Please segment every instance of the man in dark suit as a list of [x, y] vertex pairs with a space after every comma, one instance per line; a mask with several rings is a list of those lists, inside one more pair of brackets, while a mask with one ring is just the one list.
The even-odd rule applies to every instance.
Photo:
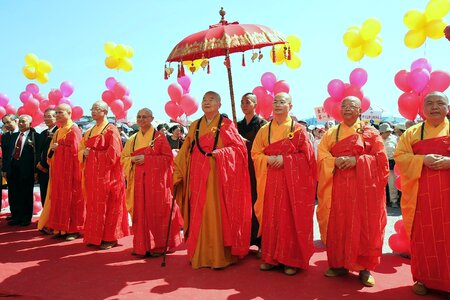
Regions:
[[48, 128], [40, 133], [40, 143], [37, 149], [38, 153], [37, 152], [38, 161], [36, 166], [38, 175], [38, 180], [40, 187], [40, 191], [42, 206], [44, 207], [47, 192], [49, 177], [49, 166], [47, 162], [47, 154], [50, 143], [54, 134], [58, 128], [56, 125], [56, 112], [54, 108], [50, 108], [44, 111], [44, 122]]
[[28, 115], [21, 115], [18, 122], [19, 132], [13, 133], [11, 139], [8, 155], [5, 159], [7, 162], [6, 175], [3, 171], [2, 175], [8, 177], [9, 201], [12, 218], [7, 224], [12, 226], [16, 225], [23, 226], [27, 226], [31, 223], [31, 219], [33, 214], [33, 190], [35, 178], [36, 162], [36, 146], [39, 142], [39, 136], [31, 126], [32, 118]]
[[[6, 174], [6, 169], [7, 171], [9, 161], [8, 157], [10, 157], [9, 151], [11, 144], [11, 139], [13, 133], [18, 131], [17, 121], [17, 117], [12, 114], [6, 114], [2, 119], [4, 126], [5, 131], [2, 135], [1, 143], [2, 157], [2, 164], [1, 171], [2, 169], [2, 174]], [[6, 217], [7, 222], [12, 219], [12, 215]], [[8, 199], [9, 195], [10, 190], [8, 188]], [[6, 177], [6, 175], [2, 177]]]

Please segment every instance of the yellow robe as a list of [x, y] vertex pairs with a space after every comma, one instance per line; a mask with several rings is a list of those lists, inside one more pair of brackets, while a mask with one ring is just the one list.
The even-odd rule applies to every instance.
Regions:
[[127, 184], [126, 189], [126, 204], [128, 212], [133, 216], [134, 198], [134, 170], [133, 165], [134, 165], [131, 161], [132, 153], [137, 150], [149, 146], [152, 137], [155, 130], [153, 127], [150, 127], [145, 134], [140, 131], [130, 137], [126, 143], [122, 152], [121, 157], [121, 163], [123, 167]]
[[[410, 237], [412, 228], [417, 201], [417, 197], [419, 185], [419, 178], [421, 177], [424, 155], [415, 155], [411, 146], [421, 140], [421, 131], [422, 123], [413, 126], [403, 133], [398, 142], [396, 150], [394, 154], [394, 158], [401, 174], [401, 192], [402, 190], [401, 206], [403, 219], [407, 233]], [[449, 122], [446, 118], [439, 126], [434, 127], [425, 121], [424, 135], [424, 139], [429, 139], [449, 135]]]

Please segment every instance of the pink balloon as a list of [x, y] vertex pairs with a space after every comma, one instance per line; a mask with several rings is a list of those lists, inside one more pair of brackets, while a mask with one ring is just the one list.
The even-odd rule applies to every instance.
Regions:
[[49, 102], [51, 105], [56, 105], [58, 104], [60, 99], [63, 97], [62, 92], [58, 89], [53, 89], [49, 92], [48, 96]]
[[126, 112], [124, 111], [118, 111], [117, 114], [115, 114], [117, 120], [121, 120], [125, 118], [126, 118]]
[[389, 237], [388, 241], [390, 248], [394, 251], [392, 252], [408, 254], [411, 252], [410, 247], [410, 241], [409, 241], [407, 236], [405, 235], [398, 234], [394, 234]]
[[32, 121], [32, 126], [37, 126], [44, 122], [44, 113], [38, 109], [36, 110], [38, 111], [33, 111], [33, 114], [29, 113], [31, 115], [32, 115], [33, 120]]
[[27, 91], [25, 91], [21, 93], [19, 97], [21, 101], [21, 102], [25, 104], [27, 102], [31, 99], [33, 99], [33, 95], [29, 92]]
[[109, 105], [113, 114], [117, 116], [119, 113], [124, 111], [124, 104], [122, 100], [118, 99], [112, 101]]
[[406, 234], [406, 231], [404, 223], [402, 219], [399, 219], [401, 220], [396, 221], [394, 225], [395, 232], [401, 234]]
[[181, 85], [182, 88], [184, 93], [186, 93], [190, 90], [189, 89], [191, 83], [191, 79], [190, 76], [187, 75], [177, 78], [177, 82]]
[[403, 93], [398, 99], [398, 109], [400, 114], [404, 117], [409, 120], [413, 120], [416, 118], [419, 108], [419, 99], [417, 95], [412, 93]]
[[167, 115], [173, 120], [175, 120], [175, 119], [183, 114], [183, 110], [182, 109], [176, 102], [172, 101], [168, 101], [165, 105], [165, 108], [164, 108]]
[[45, 111], [48, 107], [50, 104], [48, 100], [44, 100], [39, 103], [39, 108], [41, 111]]
[[427, 70], [422, 68], [423, 69], [415, 69], [410, 72], [407, 77], [407, 82], [414, 92], [419, 93], [423, 91], [423, 90], [427, 85], [430, 79], [430, 74]]
[[24, 103], [25, 110], [26, 109], [32, 116], [34, 112], [39, 108], [39, 101], [36, 99], [33, 98]]
[[336, 103], [333, 107], [331, 112], [330, 115], [331, 116], [337, 121], [340, 122], [343, 120], [340, 109], [340, 104], [336, 105]]
[[181, 98], [183, 95], [183, 89], [181, 85], [177, 83], [171, 83], [168, 87], [168, 93], [171, 100], [172, 101], [180, 104]]
[[331, 115], [334, 106], [339, 104], [334, 101], [334, 98], [330, 97], [329, 97], [324, 101], [323, 106], [324, 108], [327, 113], [327, 114]]
[[430, 75], [429, 86], [430, 91], [437, 91], [444, 92], [450, 85], [450, 74], [444, 71], [438, 70], [437, 71], [433, 71]]
[[24, 114], [28, 114], [24, 106], [20, 106], [17, 110], [17, 115], [20, 116]]
[[16, 114], [17, 110], [12, 104], [7, 104], [5, 108], [6, 109], [6, 113], [9, 114]]
[[74, 120], [75, 121], [80, 119], [81, 117], [82, 119], [83, 113], [83, 109], [79, 106], [73, 106], [72, 109], [72, 120]]
[[409, 84], [407, 79], [409, 72], [405, 70], [399, 70], [401, 71], [397, 72], [394, 78], [394, 82], [399, 89], [405, 92], [410, 92], [411, 90], [411, 88]]
[[265, 72], [261, 77], [261, 83], [262, 85], [267, 91], [272, 92], [273, 92], [274, 87], [277, 80], [275, 75], [271, 72]]
[[124, 105], [124, 111], [126, 111], [130, 109], [132, 105], [132, 99], [129, 97], [128, 96], [124, 96], [123, 98], [122, 96], [122, 100]]
[[429, 63], [427, 59], [423, 58], [420, 58], [412, 62], [410, 70], [412, 71], [416, 69], [425, 69], [430, 73], [432, 72], [432, 68], [430, 63]]
[[361, 100], [362, 100], [364, 96], [362, 92], [360, 87], [355, 85], [350, 85], [345, 88], [345, 89], [343, 97], [344, 98], [348, 96], [354, 96]]
[[365, 69], [361, 68], [355, 68], [351, 73], [349, 79], [351, 84], [356, 86], [360, 87], [364, 86], [367, 81], [368, 77], [368, 75]]
[[290, 89], [290, 87], [288, 83], [284, 80], [281, 80], [276, 82], [273, 88], [273, 94], [276, 95], [282, 92], [289, 93]]
[[107, 88], [107, 89], [112, 91], [114, 87], [117, 82], [117, 81], [114, 77], [110, 77], [106, 79], [105, 84]]
[[40, 93], [36, 93], [38, 94], [34, 94], [34, 98], [38, 100], [40, 102], [48, 99], [42, 94]]
[[188, 94], [184, 94], [186, 95], [183, 95], [180, 101], [180, 105], [186, 116], [189, 116], [193, 114], [197, 111], [199, 106], [197, 102], [196, 103], [195, 98]]
[[113, 91], [116, 99], [122, 99], [123, 96], [125, 96], [127, 89], [127, 87], [123, 84], [119, 82], [117, 82], [114, 86]]
[[6, 113], [6, 109], [2, 106], [0, 106], [0, 119], [2, 119]]
[[64, 97], [60, 99], [58, 103], [58, 105], [64, 104], [68, 104], [69, 106], [73, 107], [73, 105], [69, 98]]
[[363, 113], [367, 111], [370, 107], [370, 99], [366, 97], [363, 97], [361, 101], [361, 112]]
[[102, 96], [102, 100], [108, 104], [109, 104], [116, 99], [115, 96], [115, 95], [112, 91], [108, 90], [107, 90], [103, 92], [101, 98]]
[[334, 79], [330, 81], [327, 87], [328, 92], [330, 96], [338, 100], [340, 100], [343, 98], [345, 90], [345, 86], [343, 82], [341, 80], [337, 79]]
[[267, 93], [266, 89], [265, 88], [261, 86], [258, 86], [254, 88], [252, 92], [253, 92], [253, 93], [257, 98], [258, 103]]
[[60, 91], [61, 91], [63, 96], [66, 97], [70, 97], [72, 94], [74, 90], [74, 88], [73, 84], [69, 81], [65, 81], [61, 83], [60, 87]]
[[39, 93], [39, 88], [36, 84], [32, 83], [31, 83], [26, 86], [26, 91], [27, 91], [34, 95], [38, 93]]
[[0, 93], [0, 106], [6, 106], [8, 104], [9, 100], [8, 96], [6, 94], [2, 93]]

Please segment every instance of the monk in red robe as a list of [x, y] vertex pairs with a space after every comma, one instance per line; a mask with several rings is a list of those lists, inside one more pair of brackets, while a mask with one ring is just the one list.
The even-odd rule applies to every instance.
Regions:
[[425, 96], [423, 110], [426, 121], [410, 127], [400, 138], [394, 156], [400, 172], [402, 196], [401, 205], [404, 224], [411, 241], [411, 270], [415, 283], [412, 290], [417, 294], [425, 295], [429, 288], [450, 293], [450, 185], [450, 123], [446, 117], [449, 111], [449, 104], [448, 97], [440, 92], [433, 92]]
[[308, 269], [309, 261], [314, 251], [313, 240], [313, 220], [315, 200], [315, 192], [317, 177], [316, 162], [312, 145], [304, 127], [293, 120], [289, 115], [292, 105], [292, 97], [286, 93], [280, 93], [275, 96], [273, 104], [273, 120], [258, 131], [253, 144], [252, 153], [257, 181], [258, 198], [255, 204], [255, 213], [261, 225], [262, 245], [262, 258], [263, 262], [260, 266], [260, 270], [265, 271], [273, 269], [277, 264], [283, 264], [285, 275], [296, 275], [297, 268]]
[[125, 191], [124, 176], [120, 160], [122, 145], [120, 135], [116, 127], [108, 122], [107, 117], [108, 107], [106, 103], [102, 101], [96, 101], [91, 108], [91, 115], [96, 124], [86, 132], [80, 144], [79, 157], [83, 170], [83, 185], [84, 195], [86, 199], [86, 219], [84, 237], [84, 242], [93, 245], [99, 245], [101, 250], [107, 250], [117, 245], [117, 240], [129, 234], [128, 217], [125, 201]]
[[65, 239], [70, 241], [79, 237], [84, 226], [85, 216], [85, 203], [82, 192], [81, 183], [81, 171], [78, 159], [78, 147], [82, 137], [81, 132], [77, 125], [71, 119], [71, 107], [66, 104], [61, 104], [56, 109], [56, 120], [60, 127], [53, 136], [48, 154], [48, 162], [50, 166], [50, 176], [48, 200], [45, 205], [45, 209], [50, 211], [47, 226], [51, 229], [53, 229], [54, 237], [65, 237]]
[[207, 92], [204, 96], [202, 102], [203, 117], [191, 124], [189, 132], [175, 160], [174, 183], [176, 190], [176, 196], [184, 218], [184, 233], [187, 238], [187, 248], [192, 267], [196, 269], [202, 267], [223, 268], [237, 261], [237, 257], [246, 255], [249, 250], [249, 243], [251, 224], [251, 195], [249, 181], [247, 150], [244, 142], [231, 121], [219, 113], [221, 102], [220, 96], [215, 92]]
[[127, 203], [132, 214], [134, 239], [133, 244], [134, 253], [143, 256], [160, 256], [165, 250], [166, 237], [168, 232], [169, 217], [171, 222], [168, 246], [169, 250], [179, 245], [183, 241], [180, 233], [181, 225], [181, 217], [178, 206], [175, 204], [173, 212], [171, 216], [173, 168], [173, 154], [169, 143], [164, 133], [158, 131], [152, 126], [153, 116], [152, 111], [146, 107], [137, 112], [137, 124], [140, 130], [130, 137], [126, 144], [121, 156], [121, 161], [124, 168], [127, 184]]
[[340, 110], [343, 120], [339, 125], [331, 128], [325, 133], [318, 147], [318, 172], [319, 176], [317, 216], [321, 233], [321, 238], [327, 249], [328, 263], [330, 267], [326, 272], [324, 276], [332, 277], [344, 275], [351, 271], [359, 271], [359, 276], [362, 284], [369, 287], [375, 285], [375, 280], [370, 272], [379, 264], [382, 251], [384, 232], [386, 221], [386, 201], [385, 188], [389, 174], [388, 159], [381, 136], [376, 129], [359, 121], [359, 116], [361, 112], [361, 103], [358, 98], [350, 96], [343, 99]]

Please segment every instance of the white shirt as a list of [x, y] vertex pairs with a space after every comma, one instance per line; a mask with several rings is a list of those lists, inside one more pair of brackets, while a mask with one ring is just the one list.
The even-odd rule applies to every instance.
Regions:
[[[30, 130], [26, 130], [28, 131], [23, 132], [22, 140], [22, 143], [19, 156], [20, 157], [21, 155], [25, 144], [29, 142], [28, 141], [27, 138], [30, 132]], [[16, 148], [18, 140], [19, 140], [21, 134], [22, 134], [20, 131], [19, 134], [16, 140], [14, 149]], [[13, 155], [14, 153], [16, 151], [13, 151]]]
[[388, 159], [393, 159], [393, 156], [397, 145], [398, 139], [397, 141], [397, 136], [391, 133], [387, 138], [383, 140], [385, 148], [387, 153]]

